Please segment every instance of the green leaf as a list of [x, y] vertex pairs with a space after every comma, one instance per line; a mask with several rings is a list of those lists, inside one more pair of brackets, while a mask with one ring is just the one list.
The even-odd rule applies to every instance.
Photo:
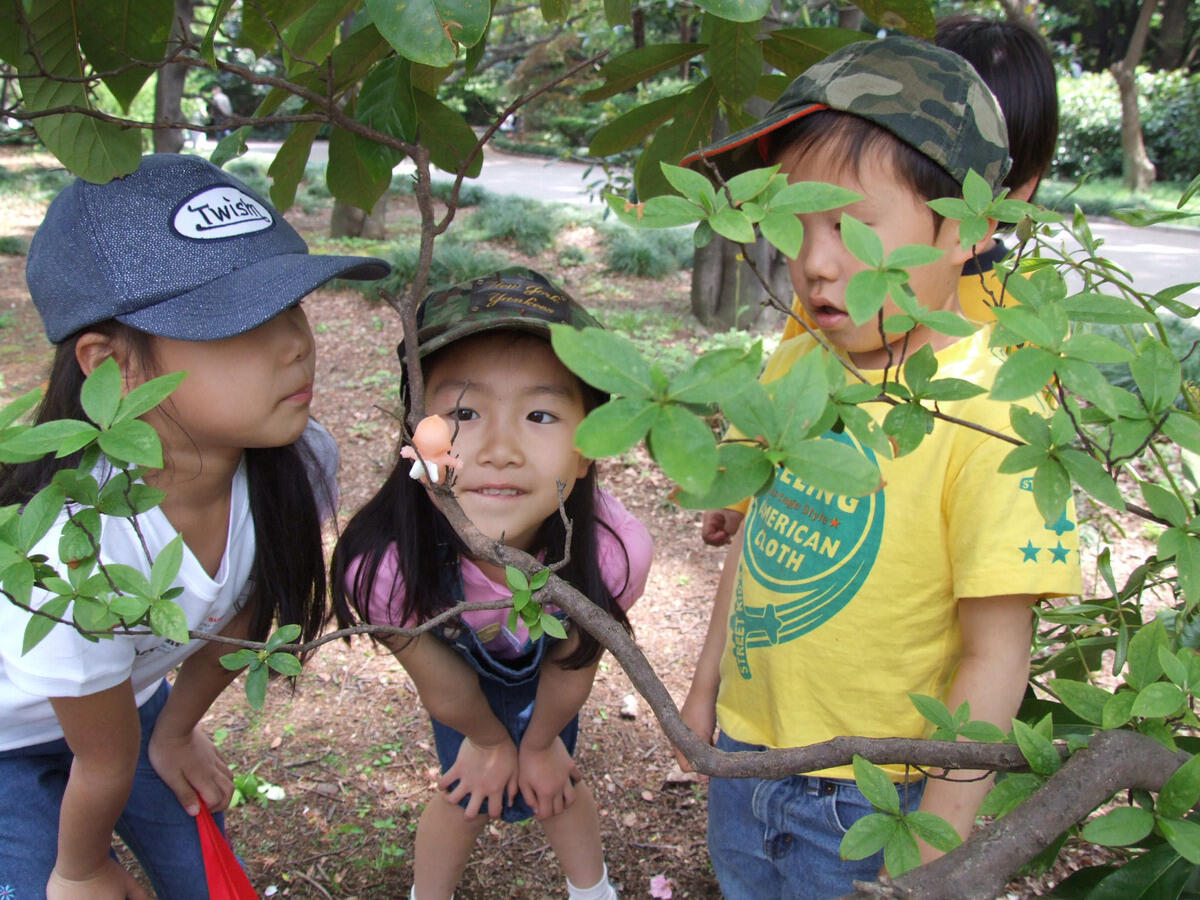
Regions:
[[1115, 420], [1120, 414], [1117, 405], [1117, 399], [1109, 383], [1095, 365], [1072, 358], [1059, 359], [1056, 370], [1065, 387]]
[[1055, 459], [1049, 459], [1037, 469], [1033, 478], [1033, 494], [1038, 509], [1047, 523], [1053, 523], [1060, 517], [1071, 494], [1071, 483], [1065, 467]]
[[901, 815], [899, 796], [895, 785], [883, 770], [855, 753], [852, 761], [855, 780], [860, 790], [869, 802], [877, 809], [893, 815]]
[[264, 649], [272, 652], [283, 646], [292, 643], [298, 639], [302, 633], [302, 627], [298, 624], [293, 623], [282, 626], [270, 635], [264, 645]]
[[884, 258], [882, 242], [873, 229], [847, 213], [841, 215], [841, 237], [848, 251], [857, 259], [870, 268], [882, 267]]
[[661, 162], [660, 167], [667, 182], [685, 198], [697, 204], [711, 206], [715, 201], [716, 194], [712, 185], [704, 176], [693, 170]]
[[607, 24], [611, 27], [630, 24], [631, 20], [631, 0], [604, 0], [604, 5]]
[[1063, 300], [1060, 305], [1073, 321], [1102, 324], [1127, 324], [1150, 323], [1157, 321], [1154, 314], [1125, 298], [1089, 292], [1071, 295]]
[[219, 660], [222, 666], [229, 671], [236, 671], [240, 669], [253, 664], [259, 660], [256, 652], [245, 647], [234, 652], [227, 654], [221, 656]]
[[[27, 111], [34, 112], [69, 107], [95, 109], [85, 81], [86, 67], [79, 48], [75, 3], [68, 0], [46, 0], [29, 6], [27, 14], [30, 44], [38, 49], [36, 56], [28, 50], [22, 53], [19, 64], [20, 89]], [[104, 183], [134, 171], [140, 163], [142, 135], [139, 129], [128, 128], [81, 113], [71, 112], [34, 118], [34, 127], [42, 143], [71, 171], [90, 182]]]
[[532, 576], [530, 580], [530, 590], [535, 591], [540, 590], [547, 583], [551, 573], [550, 569], [541, 569]]
[[660, 406], [643, 399], [631, 398], [619, 398], [593, 409], [576, 429], [575, 444], [583, 455], [591, 459], [601, 459], [620, 455], [641, 441], [649, 430], [658, 419]]
[[989, 722], [983, 721], [970, 721], [960, 727], [959, 734], [968, 740], [980, 742], [995, 743], [1007, 741], [1007, 734], [997, 726]]
[[649, 433], [648, 447], [666, 475], [687, 491], [697, 493], [705, 491], [712, 483], [715, 477], [717, 458], [715, 441], [711, 430], [705, 421], [680, 406], [670, 405], [663, 408]]
[[30, 615], [25, 628], [22, 645], [22, 655], [26, 654], [45, 638], [56, 624], [49, 616], [63, 618], [66, 611], [71, 602], [71, 596], [56, 596], [42, 604], [39, 609], [46, 615]]
[[1019, 720], [1014, 720], [1014, 736], [1019, 748], [1035, 773], [1048, 776], [1054, 774], [1062, 764], [1061, 757], [1051, 741], [1024, 723]]
[[681, 403], [711, 403], [735, 397], [747, 381], [755, 378], [761, 366], [762, 348], [761, 342], [757, 342], [747, 349], [729, 348], [707, 352], [700, 356], [693, 365], [671, 378], [668, 393], [671, 398]]
[[674, 495], [675, 502], [686, 509], [718, 509], [731, 505], [754, 495], [774, 477], [774, 467], [760, 448], [741, 443], [724, 443], [717, 447], [717, 470], [713, 481], [706, 492], [698, 493], [681, 490]]
[[1127, 347], [1105, 336], [1086, 332], [1074, 334], [1063, 343], [1061, 349], [1068, 356], [1088, 362], [1100, 364], [1107, 363], [1111, 364], [1127, 362], [1134, 357], [1132, 351]]
[[1161, 664], [1159, 660], [1159, 648], [1170, 649], [1170, 642], [1162, 623], [1158, 618], [1139, 629], [1130, 641], [1127, 655], [1128, 665], [1127, 683], [1136, 690], [1146, 687], [1157, 681], [1162, 674]]
[[764, 17], [770, 9], [770, 0], [695, 0], [696, 5], [718, 17], [736, 22], [756, 22]]
[[519, 569], [510, 565], [506, 565], [505, 569], [507, 586], [514, 591], [524, 591], [528, 592], [530, 588], [529, 582], [526, 575]]
[[632, 341], [622, 335], [596, 328], [578, 330], [566, 325], [551, 325], [551, 342], [556, 355], [565, 366], [587, 383], [609, 393], [632, 398], [649, 399], [654, 395], [654, 385], [649, 366]]
[[707, 44], [689, 43], [654, 44], [618, 55], [601, 67], [599, 74], [605, 84], [581, 95], [579, 99], [586, 103], [604, 99], [626, 91], [661, 71], [671, 69], [692, 58], [707, 48]]
[[[671, 122], [659, 128], [643, 151], [634, 168], [634, 183], [640, 197], [647, 198], [670, 192], [670, 187], [661, 170], [661, 163], [672, 163], [708, 143], [719, 107], [719, 98], [713, 79], [709, 77], [694, 85], [682, 100]], [[697, 229], [697, 241], [705, 228], [706, 224]]]
[[299, 659], [290, 653], [284, 652], [277, 652], [268, 656], [266, 660], [267, 666], [282, 675], [288, 677], [294, 677], [300, 675], [302, 671], [302, 665]]
[[856, 273], [848, 281], [845, 298], [847, 310], [856, 325], [861, 325], [869, 321], [878, 314], [886, 299], [889, 287], [888, 277], [883, 273], [870, 268]]
[[98, 438], [99, 447], [110, 457], [133, 465], [154, 468], [162, 468], [163, 462], [161, 442], [153, 427], [141, 419], [130, 419], [114, 425], [111, 430], [102, 431]]
[[1134, 691], [1118, 691], [1108, 701], [1105, 706], [1101, 725], [1103, 729], [1108, 730], [1121, 727], [1127, 723], [1132, 717], [1132, 708], [1137, 696]]
[[1200, 597], [1200, 539], [1194, 534], [1179, 528], [1169, 528], [1158, 539], [1158, 554], [1161, 559], [1173, 559], [1179, 578], [1179, 583], [1187, 599], [1189, 610]]
[[884, 430], [895, 441], [897, 457], [912, 452], [931, 433], [934, 423], [933, 414], [915, 401], [894, 406], [885, 416], [883, 424]]
[[1037, 394], [1049, 383], [1058, 360], [1056, 355], [1039, 347], [1024, 347], [1014, 352], [1006, 359], [997, 372], [990, 396], [997, 401], [1013, 401]]
[[0, 412], [0, 431], [7, 428], [35, 407], [41, 399], [43, 394], [42, 389], [38, 388], [29, 391], [4, 405]]
[[962, 843], [962, 839], [950, 824], [940, 816], [932, 813], [917, 810], [904, 815], [904, 821], [915, 836], [924, 841], [932, 847], [947, 853]]
[[979, 815], [1001, 817], [1017, 807], [1035, 792], [1045, 780], [1039, 776], [1031, 773], [1017, 773], [1004, 776], [986, 796], [979, 810]]
[[37, 492], [20, 512], [17, 536], [18, 546], [27, 553], [49, 530], [60, 515], [65, 498], [65, 492], [62, 486], [52, 482]]
[[1136, 807], [1122, 807], [1114, 810], [1098, 818], [1091, 820], [1083, 827], [1081, 835], [1084, 839], [1103, 846], [1125, 846], [1136, 843], [1148, 836], [1153, 829], [1155, 822], [1154, 816], [1150, 811]]
[[759, 25], [758, 19], [751, 19], [735, 22], [724, 19], [713, 20], [709, 37], [710, 45], [705, 55], [717, 89], [725, 103], [735, 108], [740, 107], [755, 93], [763, 66], [763, 49], [758, 39]]
[[822, 182], [805, 182], [787, 184], [774, 194], [767, 205], [771, 211], [787, 213], [798, 215], [825, 211], [842, 207], [863, 199], [862, 195], [843, 187]]
[[543, 612], [540, 617], [541, 627], [545, 633], [561, 640], [567, 638], [567, 633], [561, 621], [551, 613]]
[[491, 4], [488, 0], [366, 0], [366, 6], [377, 29], [399, 54], [416, 62], [436, 67], [447, 66], [454, 62], [459, 46], [472, 46], [482, 38], [490, 20]]
[[70, 419], [64, 419], [45, 422], [23, 431], [4, 442], [5, 455], [15, 454], [14, 458], [35, 458], [52, 452], [59, 458], [73, 453], [92, 441], [100, 432], [89, 423]]
[[176, 372], [154, 378], [134, 388], [121, 399], [112, 420], [112, 425], [141, 416], [158, 405], [176, 389], [186, 376], [184, 372]]
[[909, 693], [908, 696], [913, 705], [922, 716], [937, 727], [951, 733], [955, 732], [958, 726], [952, 714], [941, 700], [927, 695]]
[[185, 644], [189, 643], [188, 625], [185, 613], [179, 605], [172, 600], [160, 599], [152, 603], [150, 610], [150, 625], [154, 633], [180, 644]]
[[477, 137], [462, 115], [425, 92], [419, 90], [414, 93], [419, 125], [419, 143], [429, 149], [431, 163], [449, 173], [456, 174], [468, 157], [474, 154], [471, 164], [465, 168], [465, 177], [476, 178], [482, 169], [482, 152], [476, 152]]
[[1160, 342], [1148, 338], [1139, 348], [1139, 353], [1128, 365], [1142, 397], [1148, 408], [1154, 412], [1172, 406], [1180, 390], [1181, 370], [1180, 364], [1173, 351]]
[[920, 865], [921, 860], [918, 846], [912, 833], [901, 822], [901, 827], [897, 830], [884, 849], [884, 863], [889, 873], [898, 876]]
[[1116, 509], [1124, 509], [1125, 501], [1114, 480], [1095, 458], [1078, 450], [1066, 449], [1058, 452], [1057, 456], [1067, 471], [1074, 483], [1103, 503]]
[[630, 149], [638, 145], [661, 125], [674, 115], [685, 93], [676, 94], [636, 106], [599, 128], [592, 137], [588, 150], [591, 156], [607, 156]]
[[68, 566], [77, 565], [80, 561], [93, 558], [100, 543], [101, 521], [99, 513], [94, 509], [84, 509], [75, 512], [70, 520], [64, 522], [59, 543], [59, 559]]
[[1157, 516], [1166, 520], [1176, 527], [1181, 527], [1185, 525], [1189, 518], [1187, 511], [1180, 499], [1175, 493], [1149, 481], [1142, 481], [1140, 486], [1143, 497], [1153, 513]]
[[[370, 127], [392, 137], [407, 141], [416, 139], [418, 117], [411, 75], [411, 62], [396, 56], [383, 60], [370, 70], [362, 85], [355, 107], [355, 118]], [[388, 151], [395, 154], [397, 163], [400, 155], [399, 151]]]
[[1197, 421], [1196, 417], [1182, 410], [1173, 409], [1163, 425], [1162, 431], [1164, 435], [1177, 443], [1190, 452], [1200, 454], [1200, 421]]
[[888, 268], [910, 269], [936, 261], [944, 255], [944, 251], [925, 245], [906, 245], [897, 248], [887, 255], [883, 265]]
[[755, 238], [754, 227], [743, 211], [728, 207], [724, 207], [708, 220], [711, 227], [716, 233], [736, 243], [749, 244], [754, 242]]
[[1051, 679], [1048, 683], [1049, 689], [1074, 713], [1085, 721], [1100, 724], [1103, 720], [1104, 707], [1113, 694], [1087, 683], [1066, 679]]
[[1158, 825], [1163, 835], [1178, 854], [1194, 865], [1200, 865], [1200, 825], [1187, 819], [1176, 819], [1172, 820], [1159, 820]]
[[774, 67], [787, 74], [788, 78], [794, 78], [814, 63], [824, 59], [828, 54], [848, 44], [871, 38], [860, 31], [829, 27], [811, 27], [807, 28], [787, 28], [769, 31], [764, 42], [764, 54], [767, 61]]
[[880, 813], [871, 813], [853, 823], [843, 836], [839, 846], [839, 853], [842, 859], [849, 860], [864, 859], [873, 855], [884, 847], [901, 827], [899, 819], [894, 816]]
[[87, 376], [80, 390], [80, 400], [85, 413], [101, 428], [111, 427], [120, 403], [123, 378], [114, 358], [108, 357]]
[[796, 260], [803, 243], [804, 229], [801, 221], [795, 214], [770, 211], [758, 224], [762, 236], [773, 246], [790, 259]]
[[91, 3], [87, 5], [87, 25], [79, 31], [80, 44], [91, 66], [102, 74], [105, 85], [126, 111], [154, 70], [150, 65], [141, 66], [131, 65], [133, 61], [156, 62], [164, 58], [175, 7], [170, 0], [142, 0], [135, 5], [124, 3]]
[[269, 675], [269, 671], [266, 665], [260, 660], [256, 658], [247, 671], [245, 686], [245, 691], [248, 703], [253, 709], [260, 709], [264, 706]]
[[877, 466], [857, 449], [841, 442], [824, 438], [813, 438], [788, 447], [788, 454], [784, 461], [787, 468], [807, 485], [847, 496], [865, 496], [881, 489], [881, 478]]
[[[335, 127], [331, 130], [328, 146], [328, 163], [326, 167], [326, 184], [337, 201], [353, 206], [369, 214], [391, 184], [393, 167], [399, 162], [399, 153], [377, 144], [369, 147], [355, 135], [343, 128]], [[355, 108], [348, 104], [346, 112], [355, 113]]]
[[183, 536], [176, 534], [159, 552], [155, 558], [151, 569], [150, 580], [150, 590], [152, 595], [159, 596], [165, 592], [172, 584], [178, 574], [183, 558]]
[[1155, 682], [1144, 687], [1138, 694], [1132, 708], [1132, 715], [1147, 718], [1158, 718], [1174, 716], [1184, 707], [1186, 696], [1176, 685], [1165, 682]]
[[279, 210], [288, 210], [294, 202], [297, 188], [305, 176], [307, 162], [311, 152], [312, 145], [322, 126], [320, 122], [296, 123], [275, 155], [267, 170], [272, 180], [270, 199]]
[[1168, 778], [1159, 793], [1155, 808], [1158, 815], [1165, 818], [1178, 818], [1186, 815], [1200, 800], [1200, 756], [1193, 756]]

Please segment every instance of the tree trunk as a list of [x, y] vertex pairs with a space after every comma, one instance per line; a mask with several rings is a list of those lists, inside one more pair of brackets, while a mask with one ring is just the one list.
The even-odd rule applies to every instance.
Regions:
[[1187, 47], [1187, 20], [1188, 10], [1191, 0], [1164, 0], [1159, 44], [1160, 48], [1158, 63], [1162, 69], [1171, 70], [1185, 67], [1185, 54]]
[[[697, 249], [694, 256], [691, 286], [691, 308], [694, 316], [708, 327], [716, 329], [747, 328], [757, 323], [763, 310], [767, 294], [748, 264], [740, 258], [742, 252], [740, 246], [716, 236], [707, 246]], [[763, 239], [747, 247], [756, 268], [771, 285], [773, 291], [784, 304], [791, 304], [792, 289], [785, 263], [780, 255]]]
[[1149, 30], [1150, 21], [1159, 0], [1144, 0], [1125, 57], [1111, 66], [1110, 71], [1118, 86], [1122, 110], [1121, 129], [1123, 184], [1132, 191], [1144, 191], [1155, 181], [1156, 169], [1146, 153], [1137, 102], [1136, 67], [1143, 53]]
[[863, 19], [863, 11], [856, 6], [849, 5], [838, 8], [838, 27], [849, 30], [858, 30], [861, 28]]
[[387, 195], [385, 192], [369, 215], [355, 206], [336, 201], [331, 213], [330, 238], [349, 237], [360, 237], [375, 240], [386, 240], [386, 217]]
[[[156, 122], [171, 121], [178, 122], [183, 121], [181, 100], [189, 67], [179, 64], [163, 66], [157, 73], [155, 88], [155, 109], [154, 118]], [[193, 0], [174, 0], [174, 15], [168, 51], [169, 55], [176, 52], [178, 44], [188, 36], [193, 18]], [[183, 149], [185, 134], [180, 128], [154, 129], [154, 151], [158, 153], [178, 153]]]

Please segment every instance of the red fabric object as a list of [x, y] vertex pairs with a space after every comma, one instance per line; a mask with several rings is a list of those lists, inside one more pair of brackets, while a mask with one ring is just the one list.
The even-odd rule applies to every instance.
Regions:
[[201, 811], [196, 819], [205, 867], [210, 900], [258, 900], [258, 896], [236, 857], [228, 841], [217, 825], [206, 805], [201, 801]]

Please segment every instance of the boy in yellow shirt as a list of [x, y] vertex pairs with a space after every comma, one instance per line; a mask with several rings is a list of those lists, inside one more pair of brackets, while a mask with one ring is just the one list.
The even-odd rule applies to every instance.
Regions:
[[[844, 431], [825, 436], [854, 446], [879, 466], [884, 487], [869, 497], [844, 497], [816, 490], [782, 467], [769, 491], [752, 501], [726, 562], [708, 633], [682, 713], [693, 731], [728, 751], [804, 746], [842, 735], [921, 738], [932, 730], [907, 699], [911, 692], [941, 697], [952, 708], [969, 701], [973, 718], [1008, 728], [1027, 685], [1032, 605], [1040, 597], [1077, 593], [1080, 585], [1073, 509], [1048, 526], [1036, 510], [1029, 479], [998, 474], [998, 464], [1013, 446], [984, 432], [940, 421], [918, 449], [901, 457], [878, 457]], [[864, 198], [843, 209], [803, 215], [804, 243], [789, 268], [798, 301], [829, 344], [874, 382], [926, 344], [936, 352], [940, 374], [990, 386], [1001, 360], [989, 347], [989, 327], [960, 340], [920, 326], [907, 334], [883, 334], [876, 318], [858, 326], [846, 312], [846, 283], [865, 267], [845, 248], [839, 231], [843, 211], [875, 228], [887, 252], [905, 244], [927, 244], [943, 251], [941, 258], [911, 271], [910, 288], [925, 308], [959, 312], [958, 279], [974, 248], [960, 248], [957, 223], [934, 215], [925, 201], [959, 194], [967, 171], [974, 168], [995, 190], [1009, 166], [1004, 120], [992, 94], [961, 57], [908, 37], [849, 44], [796, 79], [760, 123], [700, 152], [728, 175], [769, 158], [793, 181], [824, 181], [850, 189]], [[853, 863], [841, 860], [837, 848], [846, 829], [872, 810], [844, 766], [778, 780], [713, 778], [709, 785], [709, 850], [725, 898], [827, 897], [849, 892], [853, 879], [874, 880], [882, 855]], [[907, 807], [941, 814], [965, 837], [989, 782], [924, 780], [901, 765], [889, 767]], [[982, 396], [938, 405], [944, 413], [1009, 434], [1008, 406]], [[763, 381], [774, 381], [817, 344], [806, 335], [784, 342], [766, 365]], [[864, 407], [879, 421], [890, 406], [869, 403]], [[890, 298], [882, 311], [885, 319], [896, 311]]]

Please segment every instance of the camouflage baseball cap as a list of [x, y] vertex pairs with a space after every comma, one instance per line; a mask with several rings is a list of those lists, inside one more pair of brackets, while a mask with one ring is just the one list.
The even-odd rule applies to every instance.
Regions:
[[811, 66], [790, 84], [761, 121], [683, 159], [681, 165], [688, 166], [704, 158], [711, 159], [726, 178], [747, 169], [765, 166], [770, 154], [770, 133], [814, 111], [829, 109], [856, 115], [878, 125], [937, 163], [961, 185], [972, 168], [997, 190], [1009, 168], [1007, 131], [1002, 111], [985, 82], [962, 57], [924, 41], [902, 35], [851, 43]]
[[[568, 324], [576, 328], [601, 327], [600, 323], [564, 291], [539, 272], [523, 267], [509, 267], [473, 280], [430, 293], [419, 307], [417, 315], [419, 351], [421, 358], [467, 336], [494, 330], [517, 330], [530, 332], [548, 338], [552, 322]], [[397, 350], [403, 361], [403, 343]]]

